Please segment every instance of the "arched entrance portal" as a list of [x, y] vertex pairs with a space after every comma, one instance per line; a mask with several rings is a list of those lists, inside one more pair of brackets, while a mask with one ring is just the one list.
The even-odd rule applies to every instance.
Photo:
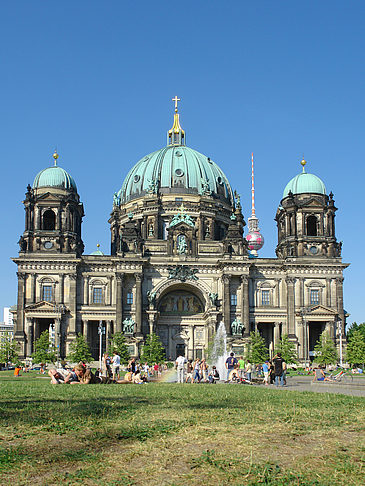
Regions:
[[156, 325], [156, 331], [160, 338], [165, 348], [167, 358], [174, 360], [180, 355], [185, 356], [189, 360], [202, 355], [207, 343], [207, 332], [205, 306], [206, 308], [205, 300], [201, 292], [194, 287], [187, 284], [176, 284], [167, 288], [160, 296], [157, 303], [157, 308], [159, 312], [159, 316]]

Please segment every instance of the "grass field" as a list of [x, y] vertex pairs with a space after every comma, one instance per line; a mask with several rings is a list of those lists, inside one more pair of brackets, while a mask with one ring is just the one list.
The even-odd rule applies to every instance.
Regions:
[[364, 484], [365, 460], [364, 426], [365, 412], [365, 399], [341, 395], [305, 393], [236, 385], [183, 385], [171, 384], [125, 385], [51, 386], [49, 380], [30, 374], [15, 380], [8, 372], [0, 372], [0, 485], [7, 485], [196, 485], [200, 484], [209, 485], [360, 485]]

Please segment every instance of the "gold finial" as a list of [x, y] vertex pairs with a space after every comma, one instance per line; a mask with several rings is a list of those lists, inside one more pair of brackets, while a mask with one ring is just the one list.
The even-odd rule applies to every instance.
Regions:
[[54, 164], [56, 167], [57, 165], [57, 160], [59, 157], [59, 156], [56, 150], [55, 150], [53, 154]]
[[100, 244], [99, 243], [96, 245], [98, 249], [100, 248]]
[[306, 161], [304, 158], [304, 155], [301, 161], [301, 164], [303, 168], [303, 172], [305, 172], [305, 166], [307, 162]]
[[179, 112], [178, 111], [178, 101], [180, 101], [182, 100], [178, 98], [176, 94], [175, 96], [176, 97], [171, 100], [175, 102], [175, 113]]

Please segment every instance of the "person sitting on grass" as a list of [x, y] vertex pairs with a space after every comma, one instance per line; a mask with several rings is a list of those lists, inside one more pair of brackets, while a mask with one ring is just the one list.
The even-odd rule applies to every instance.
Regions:
[[49, 370], [48, 374], [51, 378], [51, 383], [54, 384], [61, 384], [61, 383], [65, 384], [78, 383], [83, 376], [86, 370], [85, 370], [84, 366], [80, 365], [76, 365], [74, 369], [71, 371], [66, 370], [62, 368], [58, 369], [53, 369]]
[[324, 372], [322, 368], [319, 365], [317, 369], [316, 367], [313, 372], [314, 375], [313, 382], [320, 381], [325, 381], [332, 382], [332, 380], [330, 378], [326, 377]]
[[235, 383], [240, 382], [239, 370], [238, 365], [235, 365], [235, 366], [231, 371], [229, 375], [228, 380], [231, 383]]
[[216, 366], [213, 366], [211, 371], [209, 373], [208, 377], [209, 383], [214, 384], [215, 384], [220, 380], [220, 376], [218, 371], [216, 368]]

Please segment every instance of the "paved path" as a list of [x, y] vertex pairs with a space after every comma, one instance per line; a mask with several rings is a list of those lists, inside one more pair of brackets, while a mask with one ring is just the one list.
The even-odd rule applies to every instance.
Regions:
[[[295, 376], [287, 378], [287, 386], [283, 388], [278, 387], [278, 390], [307, 391], [319, 393], [331, 393], [342, 394], [361, 397], [365, 397], [365, 378], [354, 377], [352, 384], [343, 383], [317, 382], [312, 383], [313, 377], [311, 376]], [[271, 385], [270, 388], [277, 388]]]

